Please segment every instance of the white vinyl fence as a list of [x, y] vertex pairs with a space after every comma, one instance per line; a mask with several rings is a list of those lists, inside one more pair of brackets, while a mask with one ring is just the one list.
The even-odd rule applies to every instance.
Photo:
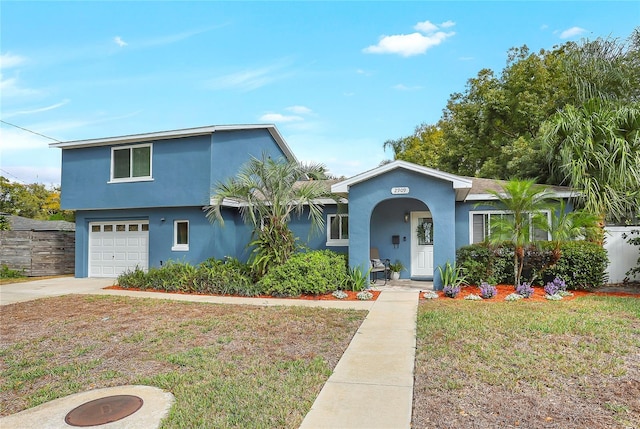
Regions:
[[[605, 243], [604, 248], [608, 251], [609, 265], [607, 269], [609, 278], [608, 283], [621, 283], [626, 277], [625, 273], [631, 268], [635, 267], [640, 253], [640, 246], [636, 246], [626, 243], [630, 237], [637, 237], [637, 235], [629, 236], [630, 231], [636, 229], [640, 229], [640, 226], [607, 226], [605, 229]], [[640, 276], [637, 275], [629, 279], [640, 281]], [[622, 238], [625, 234], [628, 238]]]

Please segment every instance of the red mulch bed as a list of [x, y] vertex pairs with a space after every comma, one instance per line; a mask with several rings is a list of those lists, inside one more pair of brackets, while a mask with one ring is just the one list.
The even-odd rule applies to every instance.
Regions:
[[[583, 296], [595, 295], [598, 296], [607, 296], [630, 297], [640, 298], [640, 295], [631, 293], [617, 292], [590, 292], [581, 290], [579, 291], [569, 291], [574, 295], [565, 297], [562, 300], [571, 300]], [[498, 294], [494, 298], [482, 300], [488, 302], [505, 302], [505, 297], [512, 293], [515, 293], [515, 289], [513, 285], [498, 285], [496, 286]], [[460, 300], [464, 300], [465, 297], [471, 294], [481, 295], [478, 286], [467, 286], [461, 288], [459, 295], [452, 299]], [[537, 302], [547, 302], [546, 295], [543, 287], [534, 287], [534, 295], [525, 300]], [[439, 297], [444, 297], [443, 291], [437, 291]]]
[[[321, 301], [325, 300], [329, 301], [333, 300], [338, 301], [358, 301], [356, 296], [358, 292], [348, 291], [343, 291], [349, 296], [343, 299], [336, 299], [331, 293], [320, 295], [302, 295], [298, 297], [279, 298], [282, 299], [320, 300]], [[218, 295], [199, 293], [173, 292], [166, 292], [166, 291], [150, 289], [142, 290], [138, 288], [124, 288], [117, 285], [106, 287], [103, 289], [134, 291], [154, 292], [187, 295], [217, 296], [238, 297], [246, 298], [245, 296], [231, 295]], [[251, 298], [275, 299], [276, 297], [268, 295], [259, 295]], [[381, 292], [379, 291], [368, 291], [373, 294], [372, 300], [376, 300]]]

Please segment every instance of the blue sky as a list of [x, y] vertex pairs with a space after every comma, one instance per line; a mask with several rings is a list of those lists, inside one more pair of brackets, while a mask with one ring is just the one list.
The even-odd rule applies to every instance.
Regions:
[[[611, 37], [626, 38], [640, 22], [640, 2], [546, 1], [516, 2], [213, 2], [16, 2], [3, 0], [0, 6], [0, 95], [2, 120], [62, 141], [114, 136], [211, 125], [275, 123], [299, 160], [324, 163], [332, 174], [350, 176], [377, 166], [393, 154], [383, 151], [383, 142], [410, 134], [421, 123], [436, 123], [451, 93], [464, 91], [466, 81], [483, 68], [502, 71], [509, 47], [525, 45], [535, 51], [583, 38]], [[14, 181], [60, 184], [60, 150], [47, 148], [51, 140], [0, 123], [0, 174]]]

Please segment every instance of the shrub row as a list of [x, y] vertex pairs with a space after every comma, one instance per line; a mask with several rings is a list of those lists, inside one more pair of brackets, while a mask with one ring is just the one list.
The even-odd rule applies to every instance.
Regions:
[[[561, 244], [561, 258], [553, 265], [552, 243], [548, 242], [541, 242], [526, 247], [522, 280], [537, 285], [542, 285], [558, 277], [565, 281], [569, 289], [592, 289], [603, 285], [606, 280], [606, 269], [608, 262], [606, 251], [601, 245], [584, 241], [569, 241]], [[479, 285], [484, 281], [494, 284], [510, 284], [514, 282], [513, 271], [514, 246], [510, 243], [494, 246], [484, 243], [480, 243], [463, 247], [457, 250], [457, 264], [464, 272], [467, 283]]]
[[151, 268], [146, 272], [138, 268], [125, 272], [118, 277], [118, 284], [124, 288], [151, 289], [172, 292], [198, 293], [247, 296], [270, 295], [283, 297], [288, 296], [298, 296], [302, 294], [325, 294], [341, 288], [347, 283], [347, 269], [345, 256], [326, 250], [295, 254], [281, 266], [273, 267], [261, 280], [256, 282], [251, 266], [231, 257], [224, 260], [209, 259], [195, 266], [188, 263], [171, 261], [159, 268]]

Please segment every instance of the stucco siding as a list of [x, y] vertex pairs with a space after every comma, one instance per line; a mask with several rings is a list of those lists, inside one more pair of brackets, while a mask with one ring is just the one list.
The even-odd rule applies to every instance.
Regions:
[[152, 143], [152, 181], [141, 181], [110, 183], [111, 155], [111, 148], [120, 146], [104, 146], [69, 149], [62, 150], [62, 187], [61, 206], [65, 209], [81, 210], [92, 209], [119, 209], [141, 207], [169, 207], [203, 205], [208, 202], [210, 190], [210, 136], [199, 136], [187, 138], [156, 141]]

